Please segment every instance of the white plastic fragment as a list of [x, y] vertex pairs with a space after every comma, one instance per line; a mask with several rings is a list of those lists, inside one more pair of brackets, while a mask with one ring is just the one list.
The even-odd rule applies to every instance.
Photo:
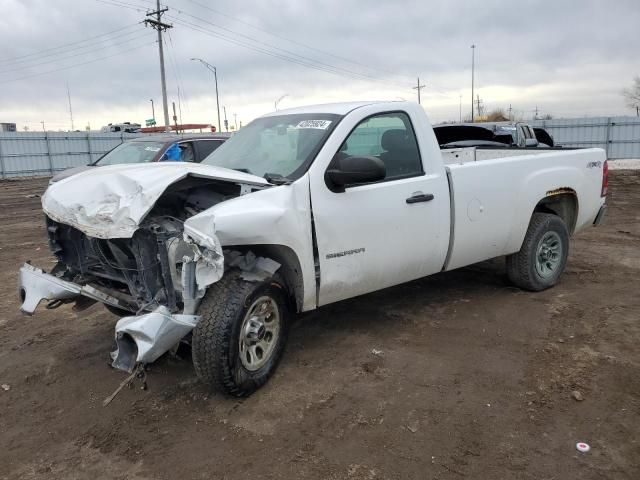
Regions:
[[1, 387], [4, 391], [9, 391], [11, 388], [9, 384], [2, 384]]
[[576, 445], [577, 450], [583, 453], [589, 452], [590, 450], [590, 446], [586, 443], [582, 442], [578, 442]]

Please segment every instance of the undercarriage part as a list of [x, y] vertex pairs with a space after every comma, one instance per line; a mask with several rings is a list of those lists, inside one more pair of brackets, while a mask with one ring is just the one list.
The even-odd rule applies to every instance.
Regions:
[[32, 314], [42, 300], [69, 302], [84, 297], [126, 310], [131, 310], [131, 304], [106, 292], [89, 285], [82, 286], [47, 273], [25, 262], [19, 273], [19, 291], [22, 302], [21, 311], [27, 314]]
[[117, 349], [112, 353], [112, 366], [125, 371], [132, 372], [136, 365], [150, 363], [154, 361], [174, 346], [195, 327], [201, 317], [196, 315], [172, 314], [166, 306], [160, 306], [150, 313], [138, 316], [125, 317], [119, 320], [116, 326], [115, 333]]
[[270, 258], [258, 257], [252, 252], [248, 251], [245, 255], [238, 251], [232, 251], [227, 253], [227, 260], [226, 262], [228, 266], [238, 268], [241, 272], [240, 276], [244, 281], [257, 282], [262, 281], [272, 276], [280, 268], [281, 264]]

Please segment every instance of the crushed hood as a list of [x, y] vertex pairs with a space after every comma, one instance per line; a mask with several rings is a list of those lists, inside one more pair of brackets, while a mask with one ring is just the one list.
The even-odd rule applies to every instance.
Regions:
[[175, 162], [104, 166], [85, 171], [59, 181], [49, 187], [42, 199], [43, 210], [53, 220], [70, 225], [93, 237], [100, 238], [128, 238], [132, 236], [142, 220], [169, 186], [190, 175], [196, 177], [227, 181], [235, 183], [257, 186], [270, 185], [264, 178], [220, 167], [198, 164]]

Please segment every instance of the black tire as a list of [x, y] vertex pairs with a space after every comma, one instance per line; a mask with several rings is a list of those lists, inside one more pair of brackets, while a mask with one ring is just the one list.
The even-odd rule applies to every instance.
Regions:
[[[565, 268], [569, 250], [569, 234], [566, 226], [562, 219], [554, 214], [542, 213], [534, 213], [532, 217], [520, 251], [506, 257], [507, 273], [510, 281], [520, 288], [532, 291], [542, 291], [555, 285], [559, 280]], [[539, 248], [543, 239], [549, 238], [558, 239], [561, 250], [557, 256], [553, 268], [549, 268], [546, 275], [540, 273], [541, 268], [538, 262]]]
[[[203, 317], [193, 331], [192, 348], [193, 363], [198, 378], [220, 392], [237, 397], [248, 396], [266, 383], [275, 370], [284, 351], [291, 314], [288, 294], [283, 282], [277, 274], [273, 277], [262, 282], [248, 282], [241, 279], [239, 271], [230, 271], [225, 273], [222, 279], [209, 287], [198, 309], [198, 314]], [[252, 304], [258, 299], [265, 296], [270, 298], [277, 304], [279, 316], [279, 333], [272, 351], [266, 363], [256, 370], [247, 370], [240, 357], [240, 336], [242, 324]]]

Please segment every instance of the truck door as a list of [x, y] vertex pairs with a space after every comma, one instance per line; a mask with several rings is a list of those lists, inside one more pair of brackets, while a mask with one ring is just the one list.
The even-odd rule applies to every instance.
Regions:
[[[323, 178], [324, 171], [314, 170], [310, 177], [313, 215], [320, 271], [319, 306], [401, 283], [440, 271], [446, 255], [449, 231], [449, 194], [444, 170], [426, 173], [411, 119], [407, 113], [398, 111], [373, 115], [363, 119], [353, 129], [335, 155], [365, 155], [376, 156], [384, 162], [387, 176], [379, 182], [347, 186], [344, 192], [336, 193], [330, 190]], [[441, 162], [440, 158], [431, 158], [431, 162]], [[436, 149], [435, 139], [431, 141]]]

